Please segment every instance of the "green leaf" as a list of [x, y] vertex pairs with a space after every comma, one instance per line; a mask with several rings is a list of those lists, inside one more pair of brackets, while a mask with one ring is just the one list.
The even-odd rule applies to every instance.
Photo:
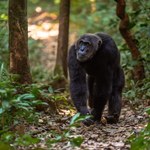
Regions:
[[6, 132], [2, 134], [1, 137], [2, 141], [5, 141], [7, 143], [11, 143], [13, 141], [15, 134], [11, 132]]
[[30, 111], [28, 110], [33, 108], [31, 107], [30, 107], [18, 106], [17, 108], [25, 110], [26, 111]]
[[21, 106], [30, 107], [30, 104], [28, 103], [18, 103], [18, 106]]
[[31, 92], [35, 97], [38, 97], [39, 93], [40, 95], [40, 90], [38, 88], [34, 87]]
[[2, 62], [0, 69], [0, 79], [2, 79], [3, 72], [4, 68], [4, 64]]
[[70, 132], [68, 131], [67, 132], [66, 131], [64, 135], [66, 138], [70, 136]]
[[1, 94], [5, 94], [6, 92], [6, 90], [0, 89], [0, 92]]
[[146, 108], [145, 110], [150, 116], [150, 107], [148, 108]]
[[70, 141], [73, 146], [75, 146], [80, 147], [80, 146], [84, 140], [83, 137], [79, 136], [77, 137], [76, 137], [72, 139], [70, 140], [72, 141]]
[[91, 115], [82, 115], [79, 113], [77, 113], [77, 114], [73, 116], [71, 120], [70, 125], [71, 126], [78, 122], [80, 122], [91, 117]]
[[45, 102], [40, 101], [42, 100], [36, 100], [32, 101], [32, 104], [37, 105], [49, 105]]
[[2, 114], [4, 112], [2, 108], [0, 108], [0, 114]]
[[47, 144], [50, 146], [52, 144], [60, 142], [62, 138], [62, 136], [58, 135], [60, 136], [55, 137], [57, 138], [52, 139], [48, 139], [46, 143]]
[[30, 99], [28, 100], [33, 99], [36, 97], [32, 94], [28, 93], [27, 94], [23, 94], [18, 97], [17, 99], [20, 100], [25, 100]]
[[75, 114], [72, 118], [70, 122], [70, 125], [74, 124], [77, 119], [79, 118], [80, 114], [81, 113], [76, 113], [78, 114]]
[[8, 101], [7, 100], [3, 100], [2, 103], [2, 108], [5, 109], [10, 107], [10, 105]]
[[56, 137], [56, 141], [60, 141], [62, 138], [62, 136], [60, 135]]
[[21, 136], [16, 139], [15, 143], [21, 146], [27, 146], [39, 143], [40, 140], [38, 138], [34, 138], [27, 134], [26, 134], [22, 136]]
[[51, 86], [48, 88], [48, 92], [52, 94], [53, 92], [54, 94], [54, 91], [52, 87]]
[[17, 98], [18, 99], [12, 99], [11, 102], [13, 104], [15, 104], [21, 101]]

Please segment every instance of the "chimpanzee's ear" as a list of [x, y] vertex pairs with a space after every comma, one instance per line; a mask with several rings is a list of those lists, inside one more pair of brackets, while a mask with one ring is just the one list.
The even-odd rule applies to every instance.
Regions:
[[101, 46], [103, 42], [101, 38], [99, 38], [98, 47], [102, 47]]

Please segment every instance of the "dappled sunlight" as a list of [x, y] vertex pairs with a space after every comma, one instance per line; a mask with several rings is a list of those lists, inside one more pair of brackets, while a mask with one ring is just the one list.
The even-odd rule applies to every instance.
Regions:
[[38, 8], [37, 6], [35, 10], [38, 14], [39, 13], [42, 11], [42, 8], [38, 6]]
[[71, 109], [67, 110], [65, 109], [61, 109], [59, 113], [59, 114], [67, 116], [70, 116], [68, 115], [73, 116], [75, 114], [75, 110]]
[[57, 19], [57, 15], [53, 13], [43, 12], [42, 13], [42, 8], [38, 6], [35, 10], [35, 11], [39, 14], [33, 17], [28, 19], [28, 24], [29, 22], [28, 29], [28, 36], [36, 40], [39, 39], [47, 39], [52, 36], [57, 36], [58, 34], [58, 23], [54, 23], [54, 19], [55, 20]]
[[58, 26], [59, 26], [57, 22], [55, 24], [54, 20], [56, 20], [57, 16], [54, 14], [53, 13], [41, 12], [39, 11], [42, 11], [42, 8], [38, 7], [37, 6], [35, 11], [39, 13], [39, 14], [34, 17], [28, 19], [28, 37], [29, 37], [35, 40], [40, 40], [43, 46], [38, 53], [41, 54], [39, 60], [40, 61], [42, 66], [47, 70], [53, 71], [52, 70], [54, 69], [56, 57], [57, 40], [58, 34]]
[[51, 23], [49, 23], [43, 22], [40, 26], [38, 25], [34, 25], [36, 24], [32, 25], [32, 24], [28, 26], [28, 36], [36, 40], [41, 39], [47, 39], [52, 36], [58, 36], [58, 24], [55, 24], [55, 25]]
[[[38, 12], [38, 15], [28, 19], [28, 37], [29, 37], [35, 40], [40, 40], [43, 45], [43, 49], [42, 47], [38, 53], [40, 54], [39, 62], [40, 61], [43, 69], [44, 66], [44, 69], [51, 71], [55, 70], [54, 69], [55, 64], [56, 60], [57, 45], [58, 31], [59, 26], [58, 21], [56, 23], [57, 15], [53, 13], [43, 12], [39, 12], [42, 11], [42, 8], [38, 7], [37, 6], [35, 11]], [[73, 44], [75, 39], [76, 39], [76, 33], [71, 33], [69, 39], [69, 45]], [[29, 49], [30, 51], [30, 48]]]

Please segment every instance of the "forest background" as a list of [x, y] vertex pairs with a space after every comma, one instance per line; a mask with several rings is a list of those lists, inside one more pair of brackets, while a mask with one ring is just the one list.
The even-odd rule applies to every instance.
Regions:
[[[8, 147], [12, 144], [11, 148], [18, 148], [40, 143], [41, 137], [34, 136], [35, 133], [26, 132], [26, 128], [30, 125], [36, 124], [42, 118], [43, 112], [46, 108], [46, 113], [49, 112], [49, 115], [55, 113], [59, 113], [59, 110], [67, 109], [71, 110], [68, 115], [70, 118], [75, 112], [70, 101], [68, 89], [68, 81], [62, 72], [57, 72], [56, 68], [57, 62], [57, 51], [60, 15], [60, 0], [28, 0], [28, 47], [30, 70], [32, 78], [32, 84], [27, 85], [25, 84], [16, 83], [19, 76], [10, 72], [10, 50], [9, 52], [10, 45], [9, 41], [10, 35], [8, 21], [9, 15], [8, 11], [9, 7], [7, 0], [1, 0], [0, 3], [0, 81], [0, 142], [1, 140], [0, 147]], [[145, 111], [150, 114], [150, 53], [149, 49], [150, 45], [150, 2], [146, 0], [126, 0], [126, 6], [125, 10], [129, 18], [129, 22], [127, 30], [131, 33], [133, 42], [138, 50], [140, 56], [136, 57], [129, 44], [119, 31], [119, 24], [121, 20], [116, 13], [117, 2], [109, 0], [88, 0], [84, 1], [76, 0], [72, 0], [70, 3], [69, 42], [69, 46], [81, 35], [88, 32], [92, 33], [99, 32], [105, 32], [111, 35], [117, 44], [121, 54], [121, 64], [124, 70], [126, 79], [126, 83], [123, 95], [123, 101], [132, 109], [135, 114], [140, 111], [143, 116]], [[145, 122], [143, 124], [142, 130], [139, 131], [138, 136], [133, 135], [129, 141], [132, 143], [131, 146], [134, 150], [135, 145], [140, 146], [144, 149], [150, 146], [150, 141], [149, 137], [150, 125], [147, 119], [142, 118]], [[62, 138], [78, 147], [83, 142], [82, 138], [70, 138], [70, 134], [64, 137], [64, 131], [56, 134], [50, 133], [55, 136], [55, 139], [44, 142], [49, 146], [58, 142], [63, 142]], [[140, 70], [140, 75], [135, 77], [135, 71], [138, 65], [143, 66], [142, 73]], [[74, 116], [78, 118], [74, 118], [77, 122], [83, 118], [79, 116]], [[148, 115], [145, 117], [149, 119]]]

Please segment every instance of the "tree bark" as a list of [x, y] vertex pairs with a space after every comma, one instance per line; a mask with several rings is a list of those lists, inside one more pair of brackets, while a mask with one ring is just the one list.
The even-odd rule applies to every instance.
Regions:
[[28, 59], [28, 38], [27, 19], [27, 0], [9, 0], [9, 41], [10, 59], [10, 73], [19, 75], [19, 76], [16, 80], [18, 81], [15, 81], [24, 84], [28, 84], [32, 82], [30, 71], [30, 69]]
[[121, 34], [125, 40], [130, 49], [133, 61], [137, 61], [137, 63], [134, 67], [133, 74], [134, 79], [137, 80], [143, 80], [141, 79], [145, 78], [144, 68], [143, 63], [141, 60], [141, 55], [136, 44], [134, 39], [129, 29], [129, 17], [127, 13], [125, 12], [126, 4], [125, 0], [116, 0], [117, 4], [116, 12], [117, 16], [121, 19], [120, 23], [119, 28]]
[[59, 30], [58, 41], [57, 54], [56, 63], [54, 71], [55, 74], [59, 73], [58, 74], [62, 73], [67, 79], [67, 59], [68, 43], [69, 26], [70, 4], [70, 0], [61, 0], [60, 6], [60, 10], [59, 15], [60, 13], [59, 20]]

